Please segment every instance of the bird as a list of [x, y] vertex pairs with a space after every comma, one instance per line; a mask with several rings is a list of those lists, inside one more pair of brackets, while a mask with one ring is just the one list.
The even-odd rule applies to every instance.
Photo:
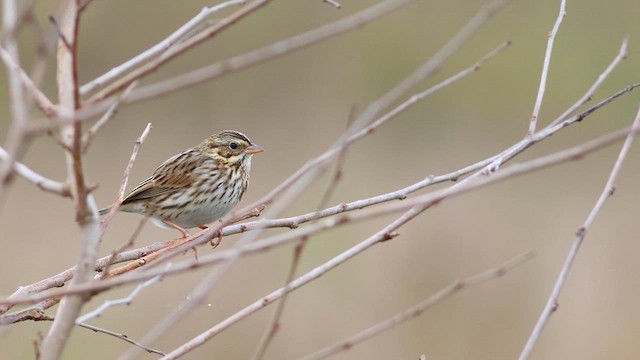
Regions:
[[[252, 143], [248, 137], [240, 132], [231, 130], [225, 130], [210, 136], [197, 145], [173, 156], [160, 165], [153, 174], [134, 188], [123, 200], [118, 209], [120, 211], [141, 214], [150, 218], [157, 226], [173, 228], [181, 232], [185, 239], [190, 235], [187, 229], [197, 227], [205, 229], [206, 225], [221, 218], [234, 208], [241, 199], [248, 186], [252, 155], [265, 151], [262, 147]], [[99, 210], [100, 216], [108, 213], [114, 205]]]

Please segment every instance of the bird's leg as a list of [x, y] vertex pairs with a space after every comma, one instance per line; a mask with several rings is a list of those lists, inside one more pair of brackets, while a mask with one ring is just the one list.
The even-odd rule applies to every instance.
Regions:
[[[186, 229], [180, 226], [169, 220], [165, 219], [161, 220], [169, 226], [181, 232], [183, 236], [181, 239], [186, 239], [190, 237], [192, 235]], [[196, 247], [195, 246], [191, 248], [194, 252], [195, 259], [198, 260], [198, 255]]]
[[[221, 243], [223, 235], [222, 229], [218, 229], [217, 234], [217, 241], [214, 241], [214, 239], [210, 239], [209, 241], [213, 249], [214, 248], [215, 248]], [[204, 225], [199, 225], [201, 226], [197, 226], [201, 229], [204, 230], [208, 229], [208, 227]]]
[[181, 232], [181, 233], [185, 239], [189, 237], [190, 237], [190, 233], [184, 228], [178, 225], [167, 219], [163, 219], [162, 221], [169, 226]]

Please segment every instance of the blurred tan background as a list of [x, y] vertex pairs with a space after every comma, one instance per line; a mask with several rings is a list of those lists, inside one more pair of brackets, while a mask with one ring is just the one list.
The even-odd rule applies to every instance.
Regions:
[[[583, 222], [604, 185], [619, 148], [619, 144], [575, 162], [513, 180], [442, 203], [401, 229], [399, 237], [373, 248], [290, 296], [280, 330], [265, 359], [293, 359], [339, 341], [417, 303], [456, 279], [489, 269], [528, 249], [535, 249], [537, 256], [505, 277], [463, 291], [413, 320], [335, 357], [339, 359], [416, 359], [423, 353], [430, 359], [514, 359], [519, 354], [544, 305], [578, 227]], [[256, 200], [333, 142], [344, 128], [352, 104], [361, 109], [416, 68], [456, 32], [481, 7], [479, 1], [421, 0], [376, 22], [332, 40], [167, 97], [127, 107], [99, 134], [85, 159], [88, 180], [101, 183], [95, 194], [101, 206], [113, 202], [134, 142], [149, 121], [155, 126], [137, 158], [129, 188], [145, 178], [166, 158], [201, 141], [208, 134], [225, 129], [239, 129], [268, 151], [254, 158], [250, 188], [242, 204]], [[403, 187], [432, 174], [443, 174], [495, 154], [523, 137], [534, 102], [547, 38], [558, 11], [559, 1], [536, 2], [517, 0], [489, 23], [421, 90], [470, 65], [503, 41], [511, 39], [514, 45], [472, 76], [410, 109], [353, 147], [347, 158], [344, 177], [330, 203], [356, 200]], [[532, 359], [631, 359], [640, 356], [639, 262], [640, 238], [636, 223], [640, 209], [640, 157], [636, 143], [620, 175], [617, 192], [606, 205], [586, 239], [555, 313], [534, 350]], [[639, 79], [640, 1], [568, 1], [568, 14], [557, 38], [540, 122], [545, 125], [581, 96], [614, 57], [625, 34], [631, 34], [628, 58], [595, 95], [598, 100]], [[11, 188], [0, 218], [0, 294], [9, 295], [17, 286], [32, 283], [72, 266], [77, 258], [79, 239], [71, 201], [44, 193], [19, 178]], [[115, 0], [93, 2], [83, 15], [80, 28], [80, 79], [83, 84], [156, 43], [197, 13], [207, 1]], [[372, 2], [343, 0], [339, 11], [319, 0], [275, 2], [148, 78], [156, 80], [223, 59], [338, 19], [368, 6]], [[153, 347], [168, 351], [281, 285], [291, 260], [291, 246], [240, 261], [210, 296], [207, 305], [187, 318]], [[144, 291], [131, 306], [111, 309], [92, 323], [140, 339], [158, 320], [173, 311], [207, 271], [168, 278]], [[639, 95], [633, 92], [583, 121], [527, 151], [517, 162], [562, 149], [630, 124], [638, 106]], [[239, 323], [189, 355], [187, 359], [245, 359], [251, 356], [273, 311], [273, 307]], [[354, 225], [313, 238], [304, 255], [301, 270], [305, 272], [372, 234], [391, 220], [389, 216]], [[65, 359], [113, 359], [131, 346], [114, 338], [77, 328], [67, 348]], [[6, 359], [33, 358], [33, 340], [51, 324], [26, 322], [0, 330], [0, 351]], [[49, 177], [64, 179], [64, 154], [52, 140], [43, 136], [30, 149], [23, 162]], [[131, 235], [140, 217], [119, 213], [102, 242], [102, 254], [120, 246]], [[328, 175], [284, 214], [291, 215], [315, 209], [328, 181]], [[138, 240], [140, 245], [176, 237], [178, 232], [147, 226]], [[0, 132], [6, 137], [8, 110], [6, 87], [0, 87]], [[33, 33], [21, 33], [22, 57], [28, 65], [33, 54]], [[37, 11], [43, 22], [58, 10], [55, 2], [41, 1]], [[126, 295], [130, 287], [94, 299], [86, 309], [93, 309], [105, 299]], [[53, 72], [49, 73], [45, 91], [54, 97]], [[222, 248], [234, 245], [235, 237], [225, 238]], [[0, 72], [0, 82], [6, 85], [6, 71]]]

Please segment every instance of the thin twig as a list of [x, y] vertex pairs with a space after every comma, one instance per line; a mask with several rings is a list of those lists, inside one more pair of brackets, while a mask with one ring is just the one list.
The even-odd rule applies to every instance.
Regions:
[[[272, 316], [252, 357], [253, 360], [259, 360], [263, 358], [269, 345], [281, 327], [280, 320], [287, 302], [288, 296], [284, 295], [280, 300]], [[294, 278], [298, 268], [302, 254], [306, 245], [308, 238], [306, 237], [301, 237], [295, 245], [291, 262], [286, 277], [284, 284], [285, 288], [289, 287]], [[286, 290], [284, 294], [288, 294]]]
[[2, 45], [0, 45], [0, 56], [6, 65], [10, 70], [9, 72], [18, 76], [21, 83], [24, 87], [35, 100], [37, 105], [43, 113], [50, 117], [54, 117], [58, 115], [58, 111], [57, 106], [53, 104], [49, 98], [41, 91], [29, 76]]
[[[255, 50], [216, 63], [169, 79], [138, 88], [130, 95], [123, 100], [124, 103], [133, 103], [147, 100], [172, 93], [178, 90], [193, 86], [203, 82], [208, 81], [229, 73], [247, 68], [326, 40], [350, 30], [362, 27], [362, 26], [394, 11], [414, 1], [415, 0], [386, 0], [364, 10], [334, 22], [309, 31]], [[82, 118], [92, 116], [92, 111], [82, 115]]]
[[564, 120], [581, 106], [590, 100], [595, 92], [614, 70], [622, 60], [626, 59], [629, 38], [628, 36], [623, 39], [619, 52], [606, 69], [600, 74], [595, 82], [581, 98], [561, 115], [547, 126], [549, 127], [556, 125]]
[[640, 129], [640, 107], [632, 126], [633, 131], [628, 134], [602, 192], [593, 207], [583, 224], [578, 230], [573, 243], [551, 293], [543, 310], [531, 334], [520, 355], [519, 359], [524, 360], [528, 358], [549, 319], [558, 307], [558, 301], [560, 294], [564, 287], [573, 264], [578, 254], [581, 245], [586, 235], [607, 199], [612, 196], [615, 190], [615, 183], [623, 163], [633, 142], [635, 136]]
[[138, 85], [139, 81], [134, 81], [118, 96], [116, 100], [109, 108], [101, 118], [88, 130], [84, 133], [82, 140], [82, 144], [83, 152], [86, 152], [92, 141], [97, 134], [99, 130], [107, 124], [113, 117], [117, 112], [122, 97], [127, 95]]
[[561, 0], [560, 10], [552, 31], [548, 34], [548, 39], [539, 86], [537, 95], [527, 134], [527, 136], [531, 136], [536, 130], [536, 126], [545, 92], [546, 88], [546, 84], [555, 37], [562, 22], [566, 14], [566, 0]]
[[200, 12], [170, 35], [152, 47], [120, 65], [113, 68], [104, 74], [89, 82], [80, 88], [81, 95], [85, 95], [101, 88], [127, 73], [166, 51], [180, 41], [184, 40], [185, 36], [192, 32], [212, 15], [228, 7], [244, 4], [246, 0], [229, 0], [219, 4], [203, 7]]
[[130, 248], [134, 245], [135, 241], [150, 218], [144, 216], [139, 220], [138, 224], [134, 230], [128, 241], [124, 243], [121, 247], [113, 251], [110, 257], [101, 272], [100, 277], [101, 278], [111, 277], [110, 271], [110, 267], [115, 263], [121, 253]]
[[106, 334], [112, 336], [129, 343], [138, 347], [145, 351], [163, 356], [166, 354], [155, 349], [145, 346], [140, 343], [135, 341], [125, 334], [119, 333], [102, 328], [84, 323], [78, 323], [77, 325], [84, 328], [97, 332]]
[[[45, 31], [36, 16], [31, 16], [29, 19], [29, 23], [33, 29], [37, 37], [37, 42], [34, 43], [36, 56], [32, 63], [28, 76], [31, 80], [36, 89], [41, 88], [42, 83], [50, 67], [49, 65], [50, 55], [55, 47], [57, 42], [57, 34], [55, 30]], [[34, 105], [39, 106], [33, 96], [28, 99], [28, 108], [30, 113], [33, 112]]]
[[[278, 303], [274, 312], [268, 324], [261, 340], [253, 356], [253, 360], [259, 360], [263, 358], [269, 345], [281, 327], [280, 321], [288, 298], [288, 292]], [[342, 178], [344, 163], [346, 158], [347, 148], [345, 148], [340, 154], [337, 161], [334, 174], [321, 199], [317, 211], [319, 211], [326, 207], [329, 200], [336, 188]], [[308, 235], [303, 235], [297, 242], [294, 247], [293, 254], [285, 281], [283, 286], [288, 286], [294, 279], [300, 263], [300, 260], [308, 242]], [[347, 129], [351, 126], [356, 114], [355, 106], [352, 106], [347, 123]]]
[[354, 141], [374, 131], [389, 120], [431, 95], [441, 90], [463, 78], [481, 69], [483, 65], [502, 51], [508, 48], [512, 44], [511, 41], [506, 41], [482, 57], [478, 62], [450, 77], [434, 86], [412, 96], [395, 108], [371, 123], [370, 125], [350, 137], [348, 141]]
[[[20, 176], [45, 191], [65, 197], [69, 197], [70, 193], [66, 184], [45, 177], [37, 173], [22, 163], [14, 162], [13, 170]], [[4, 161], [8, 161], [9, 154], [4, 149], [0, 147], [0, 160]]]
[[136, 296], [141, 293], [143, 289], [161, 280], [162, 279], [161, 275], [156, 277], [152, 278], [139, 285], [126, 297], [114, 300], [107, 300], [96, 309], [80, 317], [76, 321], [76, 323], [83, 323], [93, 318], [98, 317], [102, 315], [104, 311], [111, 307], [119, 305], [130, 305], [133, 301]]
[[130, 175], [132, 169], [136, 159], [141, 146], [144, 142], [152, 129], [152, 124], [148, 123], [142, 133], [138, 138], [135, 143], [130, 158], [123, 174], [121, 184], [118, 193], [118, 197], [116, 201], [110, 208], [109, 212], [105, 216], [102, 221], [101, 226], [101, 231], [104, 233], [105, 230], [121, 204], [123, 202], [127, 185]]
[[127, 87], [132, 82], [138, 80], [152, 72], [155, 71], [168, 62], [173, 59], [207, 40], [212, 38], [232, 25], [243, 19], [268, 4], [272, 0], [256, 0], [245, 6], [228, 16], [224, 18], [190, 38], [178, 43], [174, 44], [164, 51], [161, 56], [150, 60], [146, 63], [139, 66], [128, 74], [118, 77], [114, 83], [90, 98], [88, 102], [93, 103], [111, 96]]
[[334, 345], [330, 346], [301, 358], [305, 360], [315, 360], [322, 359], [349, 349], [358, 344], [391, 329], [407, 321], [420, 316], [426, 310], [448, 298], [460, 291], [479, 284], [501, 277], [511, 270], [534, 257], [534, 251], [529, 251], [509, 260], [500, 266], [454, 282], [410, 308], [400, 313], [366, 329]]
[[7, 74], [9, 98], [8, 106], [10, 110], [11, 120], [6, 140], [4, 146], [6, 153], [4, 160], [0, 165], [0, 209], [4, 203], [5, 195], [4, 188], [8, 185], [12, 177], [15, 162], [20, 160], [22, 150], [26, 144], [25, 141], [28, 118], [27, 104], [25, 91], [19, 75], [20, 63], [18, 42], [15, 36], [19, 25], [18, 2], [15, 0], [4, 0], [2, 6], [2, 30], [6, 35], [4, 39], [7, 48], [0, 47], [0, 52], [7, 68]]
[[[342, 179], [344, 171], [344, 166], [347, 152], [348, 148], [344, 148], [338, 156], [335, 167], [334, 174], [323, 195], [316, 210], [319, 211], [327, 207], [332, 196], [337, 188], [337, 186]], [[351, 107], [349, 115], [347, 119], [347, 124], [346, 129], [349, 129], [353, 123], [356, 117], [356, 107], [355, 105]]]

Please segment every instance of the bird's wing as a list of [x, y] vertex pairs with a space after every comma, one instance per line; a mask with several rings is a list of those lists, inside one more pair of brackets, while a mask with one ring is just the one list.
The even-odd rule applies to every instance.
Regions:
[[194, 171], [206, 160], [206, 157], [198, 156], [190, 149], [182, 153], [176, 155], [166, 161], [156, 169], [153, 175], [148, 178], [133, 189], [124, 199], [123, 205], [129, 203], [152, 198], [162, 195], [174, 193], [186, 188], [190, 186], [195, 180], [195, 175]]

